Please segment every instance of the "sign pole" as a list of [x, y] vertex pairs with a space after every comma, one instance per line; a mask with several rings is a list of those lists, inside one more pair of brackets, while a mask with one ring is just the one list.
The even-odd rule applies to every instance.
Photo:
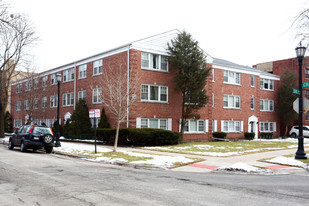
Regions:
[[96, 131], [96, 118], [94, 118], [94, 129], [95, 143], [95, 153], [97, 153], [97, 144]]

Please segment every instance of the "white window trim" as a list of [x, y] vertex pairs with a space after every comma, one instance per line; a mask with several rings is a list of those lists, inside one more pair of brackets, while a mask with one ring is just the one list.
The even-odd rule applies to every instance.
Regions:
[[[185, 134], [198, 134], [207, 133], [209, 129], [209, 120], [199, 119], [188, 119], [186, 123], [186, 126], [188, 123], [188, 131], [183, 130]], [[197, 131], [191, 131], [190, 124], [191, 121], [196, 121]], [[199, 130], [199, 122], [203, 122], [203, 130]], [[179, 127], [180, 129], [180, 125], [179, 123]]]
[[[260, 99], [260, 111], [265, 112], [274, 112], [274, 108], [275, 106], [274, 105], [274, 101], [272, 100], [264, 99]], [[268, 107], [270, 108], [265, 109], [265, 103], [264, 102], [267, 101], [268, 103]], [[261, 101], [263, 101], [263, 108], [261, 110]], [[271, 105], [271, 101], [272, 103], [272, 110], [270, 106]]]
[[[241, 107], [241, 97], [238, 95], [223, 95], [223, 108], [226, 109], [240, 109]], [[234, 104], [235, 106], [233, 107], [229, 105], [229, 97], [233, 97], [234, 99]], [[227, 97], [227, 100], [228, 106], [224, 106], [224, 97]], [[239, 97], [239, 107], [236, 107], [236, 103], [237, 103], [236, 99], [238, 99], [235, 97]]]
[[43, 97], [42, 100], [42, 108], [47, 108], [47, 97]]
[[[142, 62], [142, 57], [143, 53], [147, 54], [148, 56], [148, 67], [143, 67], [141, 62], [141, 68], [147, 70], [157, 71], [164, 72], [168, 72], [169, 70], [169, 65], [167, 60], [167, 69], [165, 70], [162, 69], [161, 66], [162, 57], [168, 57], [163, 55], [152, 53], [146, 52], [142, 52], [141, 55], [141, 60]], [[159, 56], [158, 61], [158, 69], [155, 69], [151, 68], [151, 62], [150, 64], [151, 58], [150, 59], [151, 55], [155, 55]]]
[[57, 83], [56, 73], [52, 74], [51, 75], [51, 85], [56, 85]]
[[[39, 100], [40, 99], [36, 98], [35, 97], [33, 105], [33, 109], [38, 109], [39, 104]], [[36, 105], [36, 103], [37, 103], [37, 104]]]
[[79, 79], [83, 79], [87, 78], [87, 64], [82, 64], [84, 65], [80, 65], [78, 69], [79, 73], [78, 71], [79, 77]]
[[[221, 130], [222, 132], [231, 133], [239, 133], [243, 132], [243, 121], [226, 120], [221, 120]], [[234, 127], [232, 131], [229, 130], [230, 127], [229, 124], [233, 122], [234, 124]], [[234, 123], [238, 122], [239, 122], [240, 131], [237, 131], [236, 128], [236, 124]], [[226, 130], [224, 129], [224, 125], [226, 121], [228, 123], [228, 129]]]
[[[241, 85], [241, 73], [232, 71], [224, 70], [223, 81], [224, 84], [239, 85]], [[235, 77], [232, 79], [230, 79], [229, 75], [230, 73], [234, 73]], [[239, 74], [239, 83], [236, 82], [236, 78], [237, 80], [236, 75]], [[227, 75], [227, 81], [225, 81], [224, 76], [225, 78], [226, 73]]]
[[142, 128], [141, 121], [143, 120], [141, 119], [146, 120], [147, 120], [147, 128], [149, 128], [149, 121], [150, 119], [154, 119], [158, 120], [158, 129], [160, 129], [160, 122], [161, 120], [165, 120], [167, 125], [166, 126], [166, 130], [172, 131], [172, 118], [142, 118], [138, 117], [140, 118], [136, 118], [136, 128]]
[[[156, 85], [145, 84], [141, 84], [141, 101], [144, 102], [155, 102], [164, 103], [168, 103], [168, 86]], [[150, 97], [150, 87], [158, 87], [158, 100], [151, 100]], [[143, 86], [147, 86], [148, 88], [147, 99], [142, 99], [142, 88]], [[161, 89], [162, 87], [166, 88], [166, 101], [162, 101], [161, 98]]]
[[[101, 59], [99, 60], [97, 60], [93, 62], [93, 76], [101, 75], [103, 71], [103, 60]], [[101, 67], [101, 72], [95, 73], [95, 68], [98, 68], [98, 72], [100, 69], [99, 68]], [[95, 63], [98, 62], [100, 62], [97, 64], [99, 65], [95, 67]]]
[[[260, 128], [259, 126], [260, 132], [276, 132], [276, 122], [265, 122], [260, 122], [260, 126], [259, 124]], [[273, 130], [270, 130], [270, 124], [272, 123], [273, 125]], [[268, 130], [263, 129], [265, 128], [265, 124], [268, 124]], [[261, 125], [264, 124], [264, 126]]]
[[[250, 98], [250, 110], [253, 110], [251, 111], [255, 110], [255, 97], [253, 96], [251, 97]], [[251, 106], [251, 101], [253, 98], [253, 109]]]
[[[81, 99], [87, 100], [86, 99], [86, 90], [81, 90], [79, 91], [78, 92], [78, 101]], [[85, 92], [85, 95], [82, 94], [84, 94]], [[81, 94], [81, 95], [80, 96], [80, 94]]]
[[[72, 92], [68, 92], [70, 93], [64, 93], [62, 96], [62, 106], [65, 107], [73, 106], [74, 104], [74, 93]], [[73, 101], [71, 101], [72, 99], [73, 96]], [[65, 103], [64, 105], [64, 101], [65, 99]]]
[[[102, 88], [94, 88], [92, 92], [92, 103], [95, 104], [101, 104], [102, 102], [102, 98], [101, 100], [102, 94]], [[97, 102], [94, 102], [94, 93], [96, 89], [97, 98]], [[99, 90], [101, 90], [101, 98], [100, 95], [98, 93]]]
[[[255, 86], [255, 75], [250, 75], [250, 86], [254, 88]], [[251, 78], [253, 77], [253, 86], [252, 83]]]
[[[261, 90], [270, 91], [274, 91], [275, 81], [270, 79], [261, 78], [260, 81], [260, 88]], [[267, 81], [268, 82], [268, 86], [269, 88], [264, 88], [264, 81]], [[272, 89], [270, 89], [270, 84], [271, 86], [272, 84]]]
[[44, 76], [42, 79], [42, 87], [47, 87], [48, 77], [49, 76]]
[[15, 110], [17, 111], [21, 111], [21, 101], [16, 101]]
[[50, 108], [56, 108], [58, 103], [58, 95], [54, 95], [50, 96]]
[[[71, 69], [67, 69], [63, 71], [63, 80], [64, 84], [66, 82], [74, 81], [75, 75], [75, 68], [69, 68]], [[72, 79], [72, 75], [73, 73], [73, 77]], [[66, 81], [65, 79], [66, 76]], [[69, 77], [71, 78], [68, 78]]]

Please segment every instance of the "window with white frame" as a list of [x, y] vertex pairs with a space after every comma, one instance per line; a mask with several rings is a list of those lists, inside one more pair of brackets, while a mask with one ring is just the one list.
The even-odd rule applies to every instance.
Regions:
[[73, 106], [74, 102], [74, 96], [73, 92], [69, 93], [64, 93], [62, 97], [63, 99], [63, 106]]
[[66, 82], [74, 80], [74, 68], [69, 68], [71, 69], [68, 69], [64, 71], [63, 72], [63, 82]]
[[22, 125], [22, 120], [20, 119], [15, 119], [14, 122], [14, 127], [17, 128], [21, 127]]
[[261, 99], [260, 102], [260, 111], [274, 111], [274, 102], [273, 100]]
[[275, 132], [276, 130], [276, 122], [260, 122], [260, 132]]
[[79, 79], [86, 78], [87, 76], [87, 64], [82, 64], [84, 65], [80, 65], [79, 68]]
[[31, 90], [32, 85], [32, 81], [31, 80], [27, 80], [25, 83], [25, 91], [27, 91]]
[[35, 98], [33, 104], [33, 109], [38, 109], [38, 103], [39, 99], [37, 98]]
[[221, 125], [223, 133], [224, 132], [241, 132], [242, 128], [241, 128], [242, 126], [242, 122], [240, 121], [227, 121], [224, 120], [220, 123], [223, 125]]
[[96, 60], [98, 61], [94, 61], [93, 66], [93, 75], [97, 75], [102, 74], [102, 70], [103, 60]]
[[50, 107], [53, 108], [57, 107], [58, 105], [58, 95], [53, 95], [51, 96], [50, 97]]
[[38, 89], [39, 79], [40, 78], [35, 78], [34, 81], [34, 89]]
[[16, 93], [21, 93], [22, 91], [22, 83], [18, 83], [16, 86]]
[[250, 80], [251, 84], [251, 87], [255, 87], [255, 75], [251, 75], [250, 78], [251, 82]]
[[168, 71], [168, 57], [166, 56], [155, 54], [144, 52], [142, 52], [141, 57], [141, 67], [145, 69], [159, 70], [162, 71]]
[[223, 106], [224, 108], [228, 108], [239, 109], [240, 107], [240, 96], [236, 95], [224, 95], [223, 100]]
[[303, 69], [305, 70], [305, 78], [308, 79], [309, 79], [309, 69], [307, 68]]
[[56, 74], [51, 74], [51, 85], [57, 84]]
[[184, 128], [184, 132], [187, 133], [196, 133], [205, 132], [205, 127], [206, 125], [205, 120], [187, 120], [185, 125]]
[[102, 95], [102, 88], [96, 88], [94, 89], [93, 90], [93, 94], [92, 98], [93, 96], [92, 100], [93, 104], [98, 104], [102, 103], [102, 99], [101, 101]]
[[44, 76], [42, 79], [42, 86], [45, 87], [47, 86], [48, 76]]
[[261, 77], [260, 82], [260, 89], [265, 90], [269, 90], [273, 91], [274, 89], [274, 80], [266, 79], [262, 79]]
[[15, 110], [17, 111], [21, 111], [21, 101], [16, 101], [16, 105]]
[[167, 102], [168, 100], [168, 87], [166, 86], [148, 85], [143, 85], [145, 84], [141, 85], [141, 100], [144, 101], [162, 102]]
[[240, 85], [240, 73], [230, 71], [226, 71], [225, 69], [224, 74], [224, 83], [235, 84]]
[[167, 130], [167, 119], [148, 118], [141, 118], [141, 128], [152, 128], [163, 129]]
[[256, 98], [252, 97], [250, 99], [250, 109], [253, 110], [254, 110], [255, 106], [255, 99]]
[[86, 100], [86, 90], [82, 90], [78, 92], [78, 100], [82, 99], [85, 100]]
[[43, 97], [42, 100], [42, 108], [46, 108], [47, 106], [47, 97]]
[[24, 110], [29, 110], [29, 100], [25, 100], [24, 103]]

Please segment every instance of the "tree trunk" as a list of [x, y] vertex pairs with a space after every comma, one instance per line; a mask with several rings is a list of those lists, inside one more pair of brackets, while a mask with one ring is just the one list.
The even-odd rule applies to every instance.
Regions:
[[284, 136], [285, 138], [287, 136], [288, 126], [286, 126]]
[[180, 123], [181, 128], [180, 133], [179, 143], [183, 143], [184, 129], [184, 125], [185, 127], [186, 121], [185, 123], [186, 119], [184, 117], [185, 108], [184, 101], [183, 99], [182, 107], [182, 111], [181, 124]]
[[117, 126], [115, 139], [114, 148], [113, 152], [116, 152], [118, 143], [119, 130], [120, 126], [120, 122], [121, 121], [117, 120]]
[[4, 137], [4, 120], [5, 112], [2, 106], [2, 103], [0, 106], [0, 137]]

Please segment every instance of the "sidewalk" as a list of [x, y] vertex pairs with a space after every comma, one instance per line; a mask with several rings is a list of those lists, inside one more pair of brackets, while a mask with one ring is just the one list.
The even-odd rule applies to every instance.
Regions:
[[[175, 168], [169, 170], [175, 171], [190, 172], [194, 172], [207, 173], [217, 171], [216, 169], [224, 167], [227, 168], [232, 167], [234, 171], [246, 171], [248, 167], [253, 167], [259, 170], [258, 168], [262, 168], [261, 173], [284, 174], [289, 174], [302, 172], [306, 172], [306, 169], [298, 167], [264, 162], [259, 161], [265, 159], [271, 159], [280, 156], [291, 155], [295, 155], [296, 150], [294, 147], [293, 149], [279, 150], [240, 155], [236, 156], [222, 157], [217, 157], [200, 155], [186, 154], [166, 152], [154, 151], [146, 149], [140, 148], [122, 147], [118, 147], [117, 152], [128, 152], [143, 153], [153, 155], [162, 155], [166, 157], [179, 157], [194, 158], [205, 159], [204, 161]], [[112, 146], [98, 145], [98, 149], [106, 149], [111, 150], [114, 148]], [[74, 145], [78, 146], [78, 144], [81, 146], [89, 145], [89, 143], [73, 142]], [[0, 139], [0, 143], [4, 144], [8, 144], [8, 138]], [[61, 152], [58, 152], [55, 147], [56, 154], [61, 154]]]

